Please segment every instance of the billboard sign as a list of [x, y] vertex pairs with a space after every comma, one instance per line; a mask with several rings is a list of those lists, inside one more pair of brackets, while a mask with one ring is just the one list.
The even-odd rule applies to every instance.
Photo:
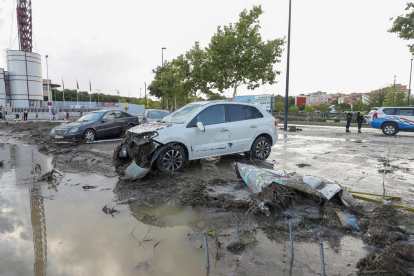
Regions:
[[235, 101], [242, 101], [254, 103], [260, 105], [263, 109], [267, 111], [271, 111], [273, 108], [272, 109], [274, 98], [274, 96], [272, 95], [255, 95], [257, 96], [252, 95], [250, 96], [237, 96], [235, 97]]

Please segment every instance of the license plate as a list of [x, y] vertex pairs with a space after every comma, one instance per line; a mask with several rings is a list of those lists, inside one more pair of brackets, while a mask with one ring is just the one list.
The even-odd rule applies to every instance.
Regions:
[[63, 136], [57, 135], [55, 135], [54, 138], [57, 139], [63, 139]]

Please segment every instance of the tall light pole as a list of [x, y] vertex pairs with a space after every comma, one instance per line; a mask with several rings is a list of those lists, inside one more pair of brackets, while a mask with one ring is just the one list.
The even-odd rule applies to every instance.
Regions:
[[287, 58], [286, 85], [285, 101], [284, 120], [284, 131], [287, 131], [288, 110], [288, 105], [289, 85], [289, 74], [290, 54], [290, 41], [291, 21], [291, 0], [289, 0], [289, 14], [288, 33], [288, 39], [287, 54]]
[[142, 88], [140, 88], [140, 99], [141, 97], [141, 92]]
[[[48, 73], [48, 55], [45, 55], [46, 59], [47, 71], [47, 82], [48, 98], [48, 102], [50, 102], [50, 83]], [[49, 105], [49, 119], [51, 119], [51, 108]]]
[[118, 105], [120, 103], [119, 94], [120, 93], [119, 90], [114, 90], [117, 92], [118, 96]]
[[146, 110], [147, 108], [147, 104], [146, 89], [146, 82], [144, 82], [145, 87], [144, 91], [145, 95], [145, 99], [144, 106]]
[[[163, 59], [163, 50], [167, 49], [165, 48], [167, 47], [162, 47], [162, 70], [164, 66]], [[164, 94], [162, 98], [162, 104], [164, 110]]]
[[410, 106], [410, 102], [411, 88], [411, 83], [412, 69], [413, 57], [411, 60], [410, 78], [409, 83], [409, 90], [408, 95], [407, 104], [408, 108]]
[[393, 95], [393, 108], [394, 106], [394, 102], [395, 88], [396, 76], [394, 76], [394, 82]]
[[102, 89], [95, 89], [98, 93], [98, 104], [99, 102], [99, 94], [101, 90]]

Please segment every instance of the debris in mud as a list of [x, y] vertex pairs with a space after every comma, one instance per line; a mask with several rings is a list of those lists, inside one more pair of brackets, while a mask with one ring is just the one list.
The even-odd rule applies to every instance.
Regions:
[[395, 243], [387, 248], [378, 250], [370, 254], [361, 260], [356, 264], [359, 269], [358, 275], [363, 275], [367, 274], [367, 271], [378, 272], [382, 272], [387, 274], [385, 275], [414, 275], [414, 244], [404, 243]]
[[85, 185], [81, 187], [86, 190], [89, 189], [94, 189], [98, 187], [98, 186]]
[[308, 166], [312, 166], [309, 164], [300, 163], [300, 164], [295, 165], [300, 168], [307, 167]]
[[145, 271], [149, 271], [151, 275], [152, 271], [150, 265], [148, 263], [151, 259], [148, 260], [143, 262], [140, 262], [131, 269], [135, 270], [142, 269]]
[[102, 210], [104, 210], [102, 211], [106, 214], [109, 214], [113, 216], [113, 214], [119, 212], [119, 211], [114, 208], [116, 207], [113, 207], [111, 208], [106, 205], [105, 205]]
[[372, 217], [364, 221], [360, 226], [364, 234], [363, 240], [370, 245], [374, 245], [380, 248], [383, 248], [398, 241], [402, 241], [407, 239], [405, 231], [398, 226], [397, 217], [398, 213], [397, 209], [393, 206], [389, 205], [382, 205], [373, 210]]
[[53, 170], [41, 176], [38, 180], [39, 181], [44, 181], [50, 184], [54, 187], [55, 187], [61, 183], [63, 177], [61, 173], [53, 169]]
[[236, 241], [227, 245], [227, 250], [233, 253], [239, 253], [243, 251], [244, 251], [248, 244], [248, 243], [242, 241], [238, 242]]

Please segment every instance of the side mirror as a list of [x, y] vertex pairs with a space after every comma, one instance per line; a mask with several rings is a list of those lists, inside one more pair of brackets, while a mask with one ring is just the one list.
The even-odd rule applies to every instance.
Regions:
[[202, 122], [197, 122], [197, 124], [196, 124], [200, 131], [205, 132], [205, 128]]
[[109, 121], [106, 119], [102, 119], [101, 122], [103, 123]]

